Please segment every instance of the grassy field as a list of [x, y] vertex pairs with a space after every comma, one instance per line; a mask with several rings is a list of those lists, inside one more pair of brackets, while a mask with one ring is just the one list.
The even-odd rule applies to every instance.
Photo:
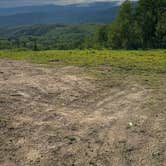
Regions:
[[8, 50], [6, 51], [0, 51], [0, 58], [6, 58], [18, 60], [24, 60], [29, 62], [41, 64], [45, 64], [48, 66], [66, 66], [66, 65], [83, 67], [87, 71], [90, 73], [105, 79], [112, 77], [112, 78], [117, 80], [122, 79], [126, 79], [127, 77], [134, 76], [134, 80], [139, 81], [148, 84], [148, 83], [152, 84], [159, 84], [161, 87], [161, 82], [164, 77], [166, 73], [166, 50], [150, 50], [146, 51], [140, 50], [136, 51], [116, 50], [100, 50], [102, 51], [94, 50], [76, 50], [62, 51], [58, 50], [46, 51], [18, 51]]
[[41, 51], [37, 52], [29, 51], [15, 51], [9, 50], [11, 51], [0, 51], [0, 58], [9, 58], [19, 60], [24, 60], [35, 63], [50, 64], [54, 65], [57, 64], [66, 65], [83, 66], [90, 67], [109, 66], [116, 70], [116, 71], [120, 71], [134, 73], [141, 73], [162, 74], [166, 74], [166, 50], [160, 50], [138, 51], [127, 51], [121, 50], [117, 51], [101, 50], [103, 51], [91, 50], [87, 50], [79, 51], [81, 50], [59, 51], [58, 50], [52, 51]]

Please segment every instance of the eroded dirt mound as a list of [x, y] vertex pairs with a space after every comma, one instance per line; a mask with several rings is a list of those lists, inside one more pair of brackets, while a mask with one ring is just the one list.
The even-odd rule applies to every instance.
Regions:
[[82, 69], [75, 67], [47, 68], [40, 66], [18, 61], [0, 60], [0, 154], [0, 165], [3, 166], [72, 166], [72, 165], [81, 166], [95, 165], [100, 166], [140, 166], [144, 165], [149, 166], [163, 165], [166, 164], [165, 155], [165, 118], [163, 114], [151, 112], [148, 103], [152, 94], [151, 91], [135, 84], [127, 87], [111, 87], [106, 89], [97, 83], [96, 80], [83, 74]]

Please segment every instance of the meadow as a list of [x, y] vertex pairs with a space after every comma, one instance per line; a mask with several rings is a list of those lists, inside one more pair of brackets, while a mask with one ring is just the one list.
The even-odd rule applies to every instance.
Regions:
[[90, 67], [109, 66], [113, 69], [117, 71], [120, 71], [132, 73], [142, 73], [161, 74], [165, 74], [166, 72], [166, 50], [150, 50], [146, 51], [140, 50], [136, 51], [116, 50], [100, 50], [102, 51], [96, 50], [75, 50], [63, 51], [59, 50], [45, 51], [19, 51], [7, 50], [5, 51], [0, 51], [0, 58], [8, 58], [18, 60], [26, 60], [26, 61], [35, 63], [53, 65], [68, 65], [81, 66]]

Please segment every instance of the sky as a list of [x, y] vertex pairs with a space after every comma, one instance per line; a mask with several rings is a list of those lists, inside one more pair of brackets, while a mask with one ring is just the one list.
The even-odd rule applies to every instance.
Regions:
[[97, 2], [106, 2], [117, 1], [122, 2], [125, 0], [0, 0], [0, 8], [7, 7], [23, 6], [32, 5], [38, 5], [53, 4], [65, 5], [70, 4], [88, 3]]

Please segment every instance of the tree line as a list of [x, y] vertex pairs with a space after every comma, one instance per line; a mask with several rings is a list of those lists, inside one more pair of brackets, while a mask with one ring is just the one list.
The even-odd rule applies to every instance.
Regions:
[[93, 36], [95, 32], [96, 32], [100, 25], [96, 24], [72, 24], [74, 25], [67, 24], [69, 25], [61, 24], [42, 24], [40, 25], [35, 25], [7, 27], [0, 27], [0, 49], [20, 49], [37, 50], [35, 51], [42, 50], [47, 50], [56, 49], [60, 50], [79, 49], [83, 49], [83, 44], [85, 40], [88, 36]]
[[101, 48], [116, 49], [141, 49], [162, 48], [166, 48], [166, 0], [139, 0], [134, 6], [132, 1], [126, 0], [121, 6], [117, 15], [116, 19], [110, 24], [105, 25], [101, 26], [95, 35], [92, 42], [88, 41], [91, 39], [87, 39], [87, 47]]

